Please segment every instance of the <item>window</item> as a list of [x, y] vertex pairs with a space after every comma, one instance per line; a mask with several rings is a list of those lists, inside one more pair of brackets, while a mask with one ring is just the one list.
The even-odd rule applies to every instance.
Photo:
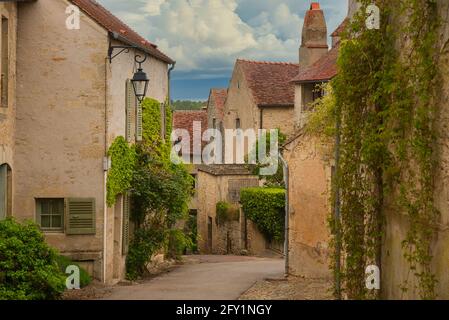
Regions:
[[40, 198], [36, 200], [36, 219], [42, 230], [50, 232], [64, 232], [68, 235], [91, 235], [95, 234], [95, 229], [96, 225], [95, 220], [95, 198], [70, 198], [66, 199], [62, 198]]
[[1, 30], [1, 84], [0, 82], [1, 90], [1, 106], [7, 109], [8, 105], [9, 77], [9, 23], [7, 18], [2, 17]]
[[192, 188], [195, 193], [195, 197], [197, 194], [197, 175], [195, 174], [191, 174], [192, 180]]
[[237, 118], [236, 121], [236, 129], [240, 129], [241, 127], [240, 118]]
[[64, 199], [53, 199], [36, 199], [36, 205], [38, 222], [44, 231], [63, 231], [64, 227]]
[[314, 101], [318, 99], [323, 97], [324, 95], [324, 91], [321, 86], [317, 84], [313, 90], [312, 95], [313, 102]]
[[212, 122], [213, 128], [214, 129], [218, 128], [216, 126], [216, 118], [213, 118]]

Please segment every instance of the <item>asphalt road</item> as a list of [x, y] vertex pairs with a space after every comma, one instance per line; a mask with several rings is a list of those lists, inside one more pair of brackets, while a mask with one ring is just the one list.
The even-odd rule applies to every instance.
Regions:
[[161, 275], [142, 284], [127, 286], [117, 286], [113, 288], [111, 294], [105, 299], [112, 300], [236, 300], [257, 281], [269, 278], [278, 278], [283, 276], [284, 268], [284, 260], [277, 258], [264, 258], [233, 256], [195, 256], [188, 258], [187, 262], [168, 273]]

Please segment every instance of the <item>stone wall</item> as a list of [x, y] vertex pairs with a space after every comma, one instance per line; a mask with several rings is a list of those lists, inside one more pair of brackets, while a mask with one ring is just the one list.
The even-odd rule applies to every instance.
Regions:
[[302, 135], [286, 145], [283, 154], [289, 165], [289, 189], [289, 197], [290, 201], [289, 212], [290, 221], [289, 244], [289, 264], [290, 274], [309, 277], [331, 277], [331, 272], [329, 268], [329, 244], [330, 236], [327, 224], [327, 219], [330, 211], [328, 205], [328, 192], [330, 187], [331, 173], [325, 154], [326, 149], [316, 140]]
[[[234, 190], [236, 183], [239, 182], [241, 187], [258, 184], [258, 178], [248, 174], [244, 174], [231, 170], [227, 174], [223, 171], [210, 171], [203, 166], [198, 173], [198, 213], [197, 217], [199, 241], [199, 249], [201, 253], [226, 254], [240, 254], [244, 252], [253, 255], [263, 255], [266, 250], [268, 245], [262, 234], [258, 231], [256, 226], [251, 221], [247, 220], [240, 209], [239, 220], [219, 223], [216, 212], [216, 204], [221, 201], [225, 201], [238, 206], [238, 201], [235, 200], [235, 194], [239, 192]], [[212, 247], [208, 239], [208, 224], [210, 220], [212, 223]], [[234, 192], [230, 192], [230, 186]]]
[[[436, 162], [435, 171], [435, 204], [441, 215], [435, 240], [432, 246], [433, 259], [432, 268], [438, 281], [436, 291], [439, 299], [449, 299], [449, 189], [449, 137], [447, 127], [449, 119], [449, 3], [444, 0], [437, 0], [438, 6], [442, 23], [440, 30], [439, 44], [441, 55], [440, 65], [437, 67], [441, 77], [439, 91], [440, 95], [437, 104], [437, 140], [435, 158]], [[382, 288], [384, 298], [393, 299], [414, 299], [419, 298], [419, 291], [412, 287], [417, 284], [409, 265], [404, 258], [404, 252], [402, 248], [402, 243], [409, 229], [408, 218], [405, 214], [392, 209], [387, 209], [386, 218], [386, 225], [382, 261]], [[400, 288], [407, 279], [409, 283], [409, 290], [404, 293]], [[389, 199], [385, 199], [388, 204]]]
[[[35, 2], [21, 4], [19, 11], [18, 42], [18, 71], [17, 109], [15, 167], [14, 214], [20, 220], [36, 218], [35, 198], [96, 198], [96, 235], [69, 236], [62, 232], [45, 234], [47, 241], [65, 255], [83, 263], [96, 279], [104, 279], [110, 284], [124, 278], [125, 257], [122, 252], [123, 199], [119, 197], [114, 208], [107, 208], [105, 202], [106, 173], [103, 167], [103, 161], [109, 147], [116, 137], [125, 135], [126, 122], [125, 87], [126, 80], [132, 77], [134, 69], [134, 50], [117, 56], [110, 65], [107, 59], [109, 43], [108, 32], [86, 15], [81, 12], [81, 30], [69, 30], [65, 28], [66, 15], [65, 11], [70, 2], [63, 0], [42, 0]], [[168, 87], [167, 64], [150, 57], [142, 66], [151, 78], [148, 95], [162, 102], [166, 99]], [[103, 258], [107, 261], [104, 272]]]
[[[15, 167], [13, 159], [14, 149], [14, 135], [16, 112], [16, 65], [17, 19], [17, 7], [15, 3], [10, 3], [0, 2], [0, 16], [6, 17], [8, 20], [8, 34], [9, 38], [8, 45], [8, 59], [9, 63], [8, 74], [8, 88], [6, 89], [8, 92], [8, 105], [3, 105], [0, 101], [0, 165], [7, 164], [12, 168], [13, 184], [12, 188], [14, 189], [14, 183]], [[0, 43], [0, 57], [2, 57], [1, 42]], [[0, 87], [0, 92], [4, 92], [5, 88]], [[0, 35], [2, 31], [2, 27], [0, 23]], [[0, 73], [4, 73], [3, 69]], [[1, 85], [3, 87], [3, 81]]]

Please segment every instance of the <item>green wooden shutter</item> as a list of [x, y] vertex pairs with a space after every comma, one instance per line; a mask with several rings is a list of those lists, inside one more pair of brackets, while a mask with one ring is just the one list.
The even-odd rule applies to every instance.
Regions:
[[133, 138], [132, 131], [132, 115], [134, 108], [136, 98], [135, 97], [134, 90], [132, 84], [130, 80], [127, 80], [126, 83], [126, 140], [129, 142], [133, 142], [134, 136]]
[[142, 116], [143, 118], [142, 111], [142, 107], [140, 103], [138, 103], [136, 110], [136, 141], [138, 141], [139, 142], [143, 140], [143, 121]]
[[122, 254], [125, 255], [128, 253], [129, 243], [129, 229], [130, 209], [130, 195], [125, 193], [123, 196], [123, 221], [122, 226], [123, 224], [122, 237]]
[[95, 228], [96, 224], [95, 217], [95, 199], [91, 198], [71, 198], [66, 200], [67, 223], [67, 227], [66, 234], [71, 235], [91, 235], [96, 233]]
[[7, 189], [8, 191], [7, 182], [7, 165], [3, 164], [5, 165], [0, 165], [0, 220], [6, 218], [7, 208]]

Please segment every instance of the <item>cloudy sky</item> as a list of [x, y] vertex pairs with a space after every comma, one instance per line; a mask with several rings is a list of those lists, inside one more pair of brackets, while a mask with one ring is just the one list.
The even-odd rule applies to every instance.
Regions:
[[[298, 58], [298, 50], [304, 14], [310, 5], [311, 0], [126, 0], [97, 0], [147, 39], [158, 45], [162, 51], [177, 61], [172, 83], [173, 87], [172, 98], [179, 99], [206, 100], [211, 87], [227, 87], [236, 57], [254, 60], [297, 62]], [[320, 0], [327, 20], [329, 34], [337, 27], [347, 13], [347, 0]]]

